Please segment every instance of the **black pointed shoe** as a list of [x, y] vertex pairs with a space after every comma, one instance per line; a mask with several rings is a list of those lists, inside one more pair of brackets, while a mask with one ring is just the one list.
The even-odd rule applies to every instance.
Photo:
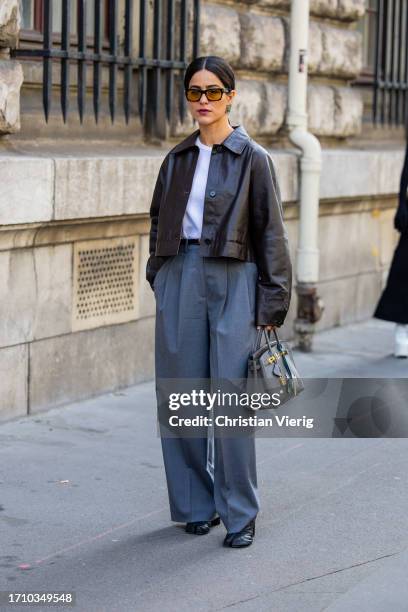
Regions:
[[255, 519], [252, 519], [240, 532], [235, 532], [227, 533], [224, 540], [223, 545], [227, 547], [238, 548], [245, 547], [251, 545], [253, 542], [255, 534]]
[[215, 526], [220, 524], [221, 520], [219, 516], [209, 521], [202, 521], [190, 522], [186, 524], [185, 528], [185, 532], [197, 535], [205, 535], [209, 533], [211, 527]]

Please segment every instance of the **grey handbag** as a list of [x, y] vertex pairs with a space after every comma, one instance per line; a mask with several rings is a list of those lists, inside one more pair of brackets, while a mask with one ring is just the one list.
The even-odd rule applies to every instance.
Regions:
[[[299, 375], [294, 363], [293, 357], [290, 348], [279, 340], [276, 330], [273, 330], [275, 337], [275, 341], [271, 339], [265, 328], [261, 328], [258, 332], [255, 344], [248, 361], [247, 393], [266, 393], [270, 394], [275, 393], [279, 394], [280, 401], [277, 408], [299, 394], [304, 388], [304, 384]], [[272, 405], [261, 405], [258, 409], [265, 409], [275, 407]], [[267, 342], [261, 345], [261, 339], [264, 332]]]

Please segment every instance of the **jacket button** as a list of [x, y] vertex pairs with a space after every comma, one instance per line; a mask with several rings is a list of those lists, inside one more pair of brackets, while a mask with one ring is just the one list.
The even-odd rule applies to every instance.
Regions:
[[207, 244], [211, 244], [212, 240], [209, 238], [207, 238], [203, 241]]
[[213, 190], [209, 192], [210, 197], [214, 197], [216, 194], [217, 193]]

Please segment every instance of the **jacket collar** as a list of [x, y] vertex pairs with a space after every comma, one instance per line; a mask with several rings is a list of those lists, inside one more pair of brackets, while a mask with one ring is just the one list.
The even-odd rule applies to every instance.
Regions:
[[[250, 138], [244, 127], [240, 124], [237, 125], [233, 126], [234, 130], [222, 142], [219, 146], [223, 146], [240, 155]], [[192, 147], [196, 147], [195, 141], [200, 132], [199, 128], [173, 148], [173, 153], [178, 153]]]

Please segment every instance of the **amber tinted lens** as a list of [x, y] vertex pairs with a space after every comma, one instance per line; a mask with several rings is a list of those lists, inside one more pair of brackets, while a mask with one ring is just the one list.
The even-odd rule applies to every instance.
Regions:
[[[206, 90], [206, 94], [209, 101], [217, 101], [221, 99], [223, 91], [220, 89], [213, 88], [215, 89], [210, 89]], [[186, 92], [186, 96], [189, 101], [193, 101], [195, 102], [200, 100], [202, 93], [200, 90], [192, 89], [188, 89]]]
[[210, 101], [217, 101], [221, 99], [223, 93], [221, 89], [208, 89], [207, 92], [207, 96]]
[[199, 90], [189, 89], [186, 92], [186, 96], [189, 101], [193, 101], [195, 102], [199, 100], [201, 95], [201, 93]]

